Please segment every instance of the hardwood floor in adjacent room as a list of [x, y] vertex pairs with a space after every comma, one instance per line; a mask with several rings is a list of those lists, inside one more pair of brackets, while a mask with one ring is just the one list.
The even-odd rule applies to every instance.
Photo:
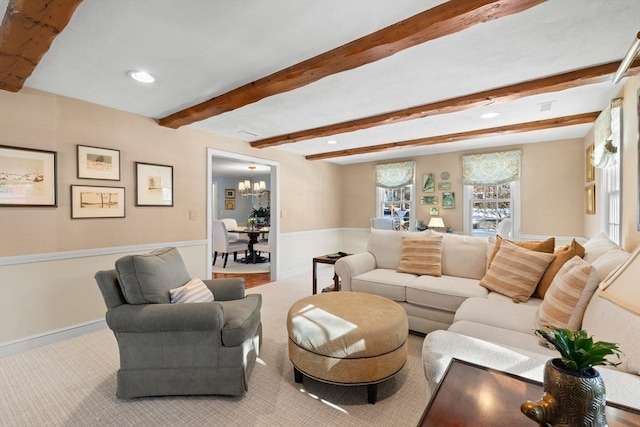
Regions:
[[238, 274], [212, 273], [213, 279], [222, 278], [228, 278], [241, 277], [245, 278], [245, 288], [250, 288], [266, 284], [271, 282], [270, 275], [269, 271], [264, 273]]

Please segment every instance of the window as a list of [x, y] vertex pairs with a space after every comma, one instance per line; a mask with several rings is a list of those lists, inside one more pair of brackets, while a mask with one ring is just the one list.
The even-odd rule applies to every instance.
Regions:
[[520, 220], [519, 216], [520, 190], [519, 180], [521, 150], [471, 155], [462, 157], [463, 169], [464, 199], [463, 211], [464, 223], [464, 233], [471, 235], [495, 235], [499, 224], [505, 219], [509, 219], [506, 230], [501, 231], [502, 235], [515, 239], [519, 238], [518, 233]]
[[465, 197], [465, 201], [468, 205], [467, 209], [470, 214], [470, 219], [471, 223], [468, 227], [471, 235], [495, 235], [498, 224], [505, 219], [511, 219], [513, 224], [512, 216], [514, 201], [512, 194], [519, 187], [517, 181], [495, 185], [484, 185], [466, 186], [465, 193], [469, 193], [469, 197]]
[[396, 229], [409, 229], [413, 221], [415, 213], [414, 205], [415, 193], [415, 187], [414, 183], [415, 175], [415, 161], [376, 165], [376, 181], [377, 187], [376, 200], [376, 216], [383, 216], [393, 218]]

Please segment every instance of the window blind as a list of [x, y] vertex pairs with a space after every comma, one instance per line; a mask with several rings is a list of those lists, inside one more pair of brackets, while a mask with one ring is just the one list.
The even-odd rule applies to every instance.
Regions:
[[512, 150], [514, 151], [498, 152], [462, 156], [463, 176], [463, 185], [496, 185], [519, 180], [520, 176], [521, 156], [521, 150]]
[[375, 165], [376, 177], [376, 186], [384, 188], [397, 188], [412, 184], [414, 179], [415, 163], [414, 161], [404, 162]]

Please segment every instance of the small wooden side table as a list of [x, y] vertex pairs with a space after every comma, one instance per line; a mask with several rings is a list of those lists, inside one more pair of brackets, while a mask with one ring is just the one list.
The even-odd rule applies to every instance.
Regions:
[[[335, 265], [336, 261], [344, 256], [348, 256], [348, 254], [341, 256], [334, 256], [331, 254], [329, 255], [324, 255], [313, 258], [313, 277], [312, 294], [317, 294], [317, 264], [326, 264]], [[334, 272], [333, 282], [334, 280], [334, 285], [323, 289], [322, 292], [339, 291], [340, 289], [340, 283], [338, 275]]]

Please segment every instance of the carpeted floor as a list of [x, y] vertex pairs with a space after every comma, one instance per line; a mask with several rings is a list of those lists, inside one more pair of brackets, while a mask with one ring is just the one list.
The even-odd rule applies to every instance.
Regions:
[[[393, 378], [379, 386], [378, 401], [375, 405], [367, 404], [365, 386], [344, 387], [320, 383], [305, 378], [303, 385], [294, 383], [292, 366], [287, 356], [285, 318], [289, 307], [294, 301], [311, 294], [311, 279], [310, 274], [263, 285], [246, 292], [263, 294], [262, 314], [264, 337], [260, 358], [249, 381], [249, 390], [243, 397], [222, 397], [214, 396], [143, 398], [119, 401], [115, 398], [117, 369], [119, 365], [117, 345], [113, 334], [107, 329], [0, 359], [0, 426], [280, 426], [415, 426], [426, 405], [426, 385], [420, 355], [423, 337], [409, 335], [409, 356], [406, 366]], [[322, 269], [319, 273], [321, 280], [331, 280], [332, 269]]]

